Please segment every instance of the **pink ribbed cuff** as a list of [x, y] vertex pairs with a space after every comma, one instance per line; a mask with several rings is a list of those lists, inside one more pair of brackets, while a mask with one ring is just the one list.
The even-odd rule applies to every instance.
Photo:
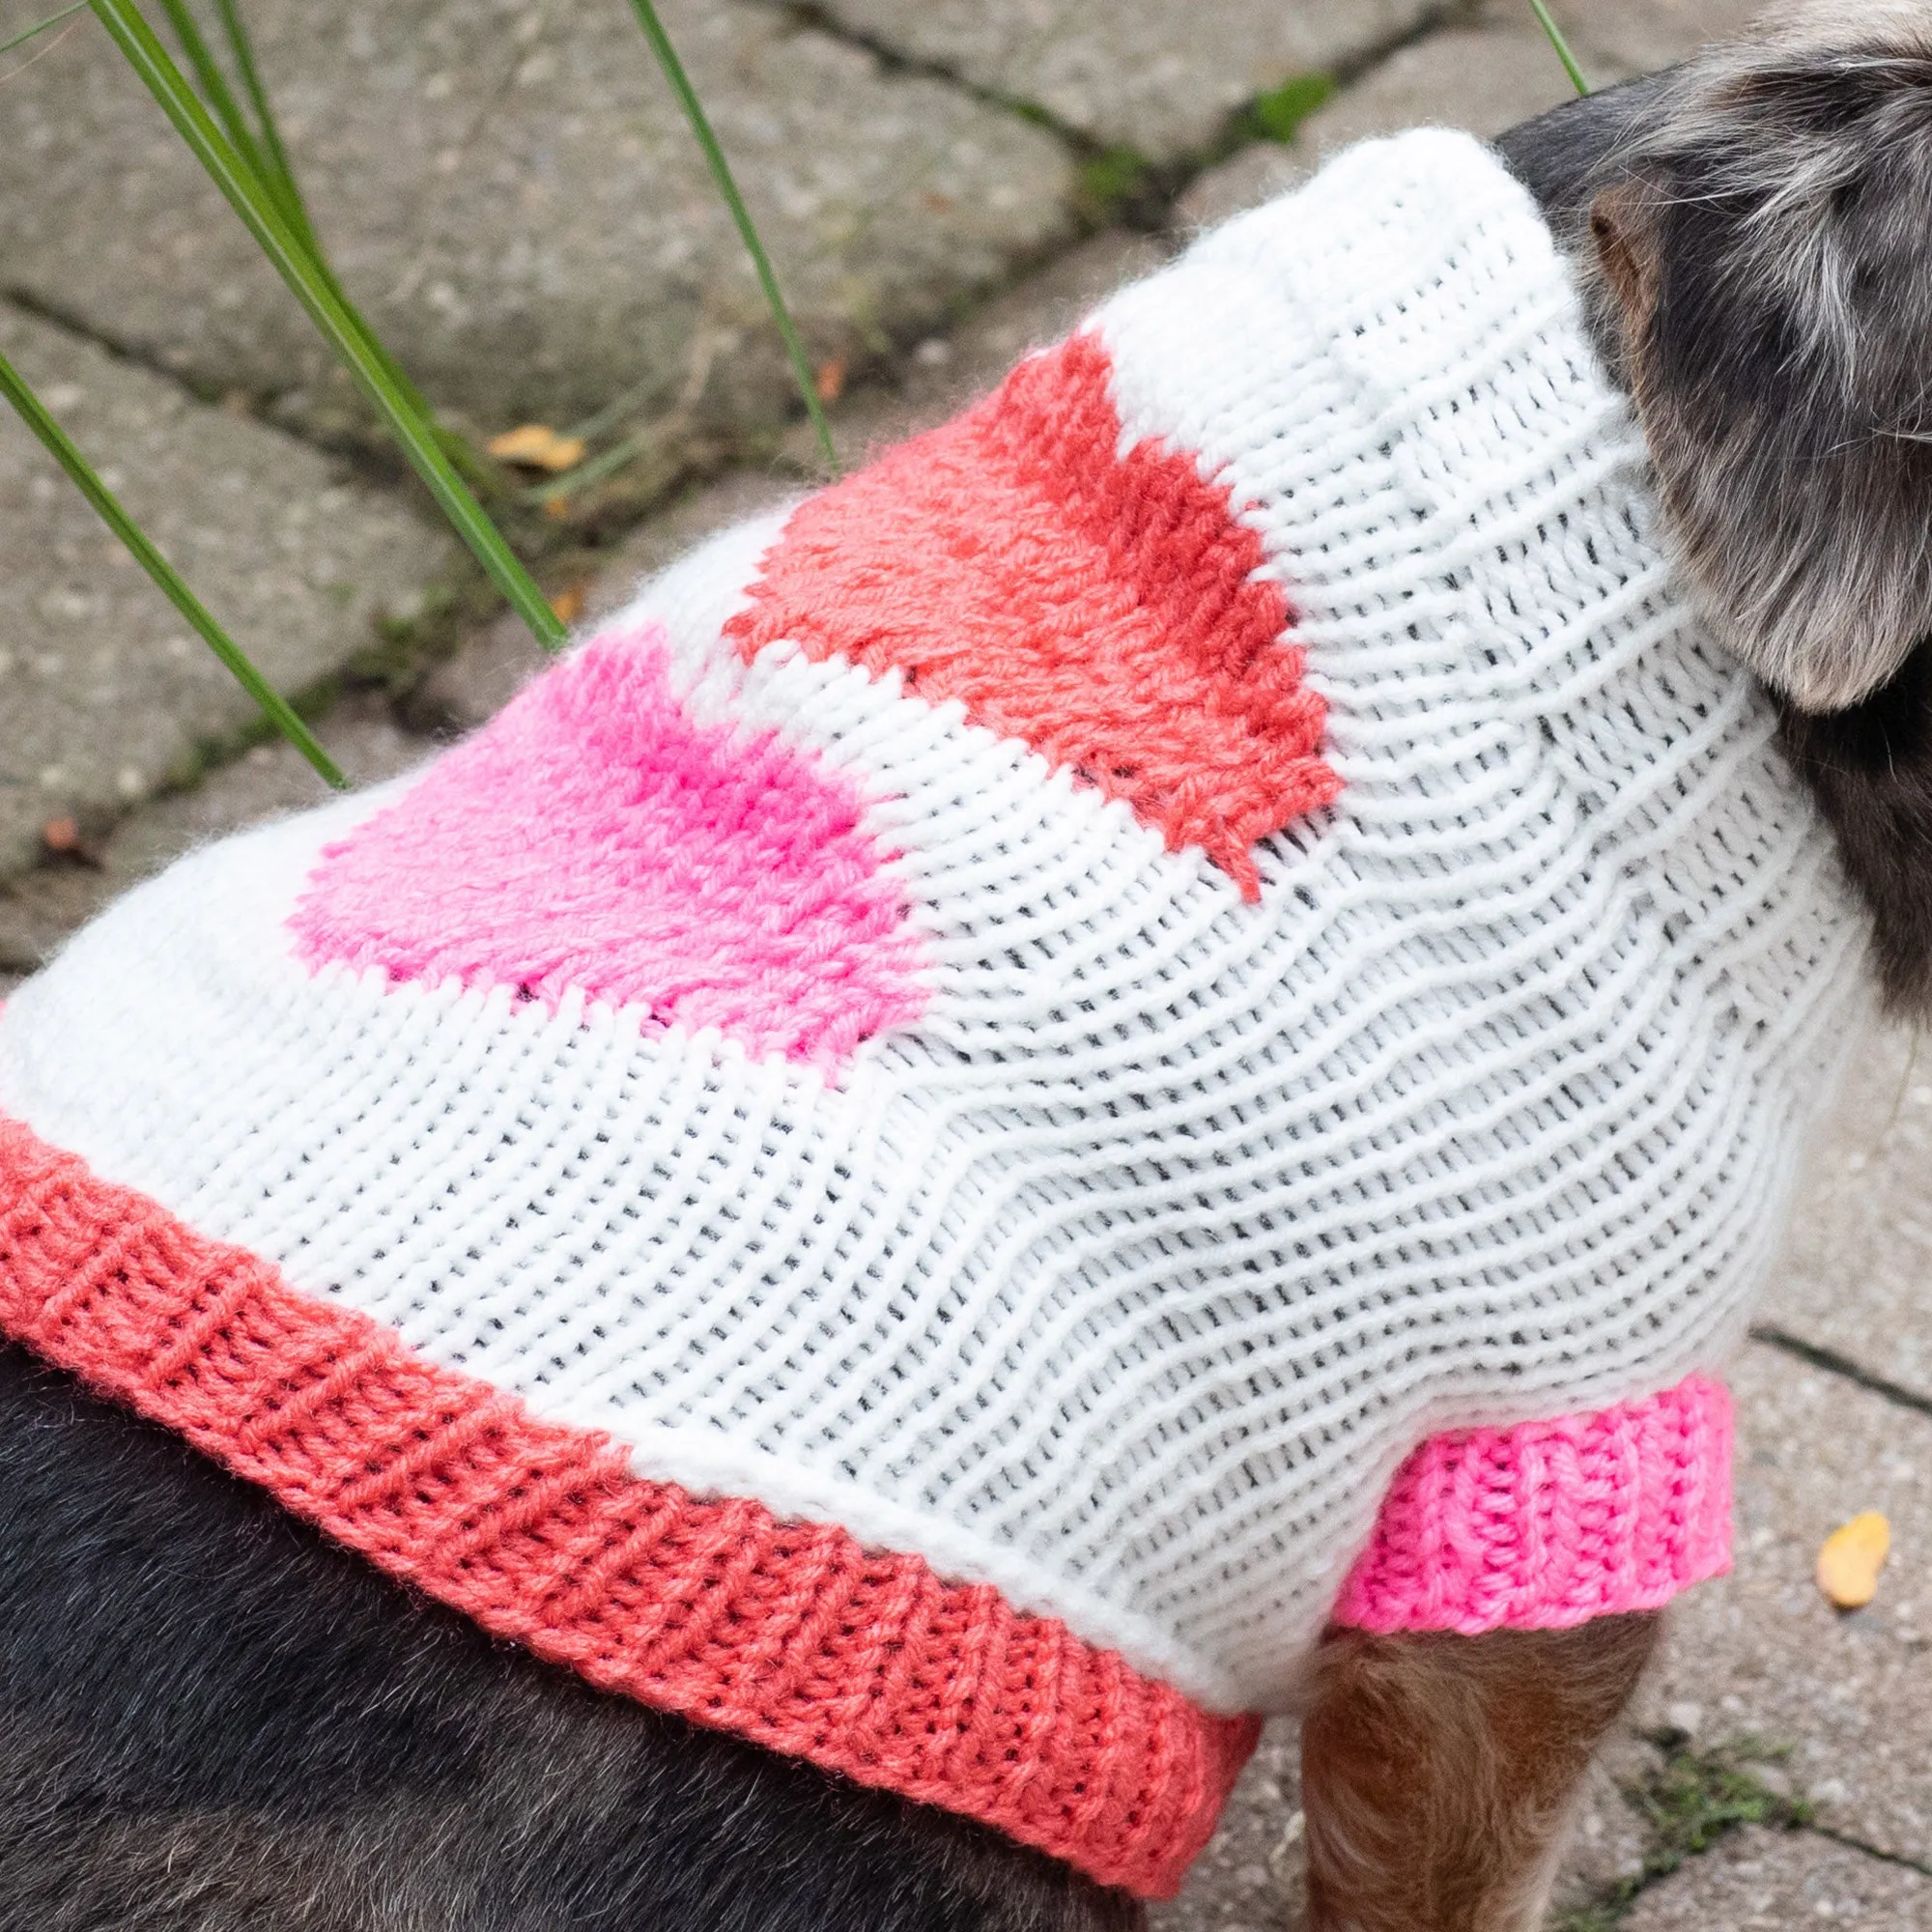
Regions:
[[1729, 1570], [1732, 1412], [1727, 1390], [1712, 1379], [1694, 1377], [1662, 1394], [1598, 1412], [1502, 1430], [1476, 1430], [1433, 1437], [1404, 1463], [1383, 1502], [1370, 1545], [1348, 1577], [1333, 1613], [1336, 1623], [1377, 1632], [1449, 1631], [1471, 1635], [1494, 1629], [1564, 1629], [1608, 1613], [1658, 1608], [1687, 1587]]

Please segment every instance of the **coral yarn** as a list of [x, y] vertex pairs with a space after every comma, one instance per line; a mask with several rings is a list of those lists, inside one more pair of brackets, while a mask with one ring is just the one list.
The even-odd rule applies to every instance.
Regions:
[[622, 1451], [598, 1435], [538, 1422], [516, 1398], [421, 1360], [368, 1317], [294, 1294], [261, 1259], [199, 1236], [137, 1193], [102, 1182], [80, 1161], [0, 1117], [0, 1329], [172, 1430], [393, 1575], [599, 1685], [898, 1794], [964, 1813], [1069, 1862], [1101, 1882], [1167, 1897], [1204, 1843], [1259, 1732], [1259, 1719], [1212, 1717], [1047, 1618], [1015, 1613], [991, 1587], [944, 1581], [916, 1557], [867, 1550], [836, 1525], [781, 1522], [754, 1501], [704, 1499], [629, 1474]]
[[1293, 614], [1281, 584], [1264, 576], [1262, 539], [1235, 517], [1226, 487], [1205, 478], [1191, 456], [1145, 440], [1123, 453], [1105, 347], [1086, 332], [1020, 364], [993, 395], [952, 423], [915, 440], [797, 508], [728, 632], [748, 658], [777, 639], [791, 639], [814, 659], [839, 655], [878, 672], [894, 668], [927, 700], [960, 699], [972, 721], [1026, 743], [1159, 827], [1172, 850], [1198, 843], [1252, 901], [1260, 892], [1252, 846], [1337, 795], [1340, 781], [1320, 755], [1326, 707], [1303, 682], [1304, 652], [1283, 639]]

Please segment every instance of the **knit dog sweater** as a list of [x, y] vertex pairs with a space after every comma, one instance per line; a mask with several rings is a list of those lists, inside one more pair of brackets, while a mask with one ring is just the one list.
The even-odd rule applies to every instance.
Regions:
[[1633, 420], [1590, 351], [1571, 277], [1530, 198], [1475, 142], [1430, 131], [1347, 153], [1304, 189], [1208, 236], [949, 426], [676, 565], [471, 739], [399, 782], [204, 849], [120, 901], [0, 1016], [0, 1326], [186, 1436], [388, 1570], [603, 1686], [997, 1827], [1110, 1883], [1171, 1892], [1326, 1618], [1387, 1631], [1552, 1627], [1660, 1603], [1726, 1563], [1728, 1413], [1717, 1370], [1767, 1268], [1803, 1133], [1827, 1098], [1860, 996], [1863, 942], [1825, 829], [1776, 752], [1772, 707], [1709, 640], [1668, 577]]

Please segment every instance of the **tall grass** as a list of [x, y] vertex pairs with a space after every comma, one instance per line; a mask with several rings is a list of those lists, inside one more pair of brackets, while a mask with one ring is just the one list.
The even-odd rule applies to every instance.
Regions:
[[1549, 41], [1578, 96], [1587, 98], [1593, 91], [1545, 0], [1528, 0], [1531, 9]]
[[132, 555], [255, 700], [270, 721], [332, 786], [342, 787], [347, 781], [292, 708], [227, 634], [112, 494], [11, 363], [0, 355], [0, 391]]
[[[352, 301], [335, 275], [310, 219], [238, 0], [214, 0], [221, 53], [197, 18], [189, 0], [157, 0], [195, 83], [190, 84], [135, 0], [78, 0], [0, 45], [2, 54], [90, 7], [361, 390], [459, 536], [545, 649], [559, 649], [568, 632], [462, 473], [473, 468], [462, 443], [441, 429], [422, 395]], [[266, 716], [332, 784], [343, 779], [310, 733], [115, 498], [16, 370], [0, 360], [0, 390], [157, 584], [261, 705]], [[836, 470], [836, 455], [812, 375], [770, 260], [695, 89], [650, 0], [631, 0], [645, 40], [684, 113], [753, 261], [828, 464]]]
[[88, 0], [73, 0], [71, 4], [22, 31], [0, 43], [0, 56], [11, 52], [34, 39], [41, 34], [82, 12], [88, 4]]
[[[545, 649], [560, 648], [567, 630], [469, 486], [468, 452], [437, 423], [430, 406], [342, 289], [313, 228], [238, 0], [213, 0], [226, 63], [197, 20], [190, 0], [157, 0], [196, 82], [191, 86], [134, 0], [75, 0], [0, 45], [2, 55], [90, 7], [363, 392], [460, 537]], [[270, 720], [331, 783], [342, 777], [297, 717], [117, 501], [17, 371], [0, 357], [0, 390], [167, 596], [261, 705]], [[766, 250], [705, 111], [651, 0], [630, 0], [643, 36], [690, 126], [753, 265], [829, 468], [837, 471], [837, 456], [811, 369]], [[1580, 96], [1591, 91], [1545, 0], [1528, 2]], [[621, 459], [621, 447], [581, 469], [578, 477]]]

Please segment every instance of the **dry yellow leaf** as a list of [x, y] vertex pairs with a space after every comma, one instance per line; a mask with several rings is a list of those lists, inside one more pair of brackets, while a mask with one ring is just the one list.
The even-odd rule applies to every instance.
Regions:
[[1879, 1512], [1866, 1512], [1852, 1519], [1830, 1536], [1819, 1550], [1816, 1578], [1822, 1591], [1834, 1605], [1845, 1610], [1869, 1605], [1876, 1593], [1880, 1574], [1889, 1552], [1890, 1531], [1888, 1519]]
[[550, 600], [553, 612], [563, 623], [573, 625], [582, 614], [586, 601], [585, 585], [579, 583], [568, 586]]
[[499, 461], [559, 473], [575, 467], [583, 460], [586, 446], [581, 439], [564, 437], [545, 424], [526, 424], [497, 437], [487, 445], [490, 454]]
[[844, 389], [848, 368], [845, 358], [838, 357], [827, 361], [818, 368], [815, 377], [815, 389], [820, 402], [829, 404], [838, 401]]

